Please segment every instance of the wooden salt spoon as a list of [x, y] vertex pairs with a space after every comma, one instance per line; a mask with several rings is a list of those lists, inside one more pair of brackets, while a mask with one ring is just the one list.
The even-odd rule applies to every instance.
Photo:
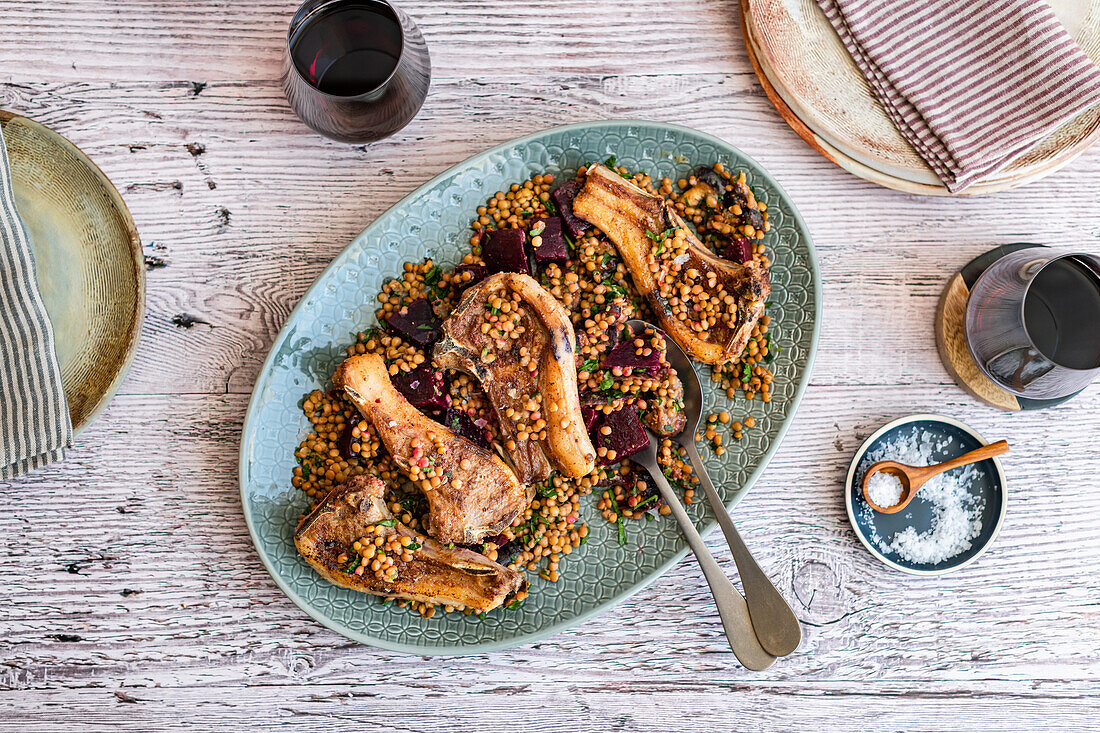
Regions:
[[[886, 514], [893, 514], [901, 511], [910, 503], [920, 489], [929, 479], [946, 471], [1001, 455], [1009, 451], [1009, 444], [1004, 439], [976, 449], [945, 462], [924, 467], [911, 466], [890, 460], [876, 462], [867, 469], [862, 482], [862, 491], [864, 499], [875, 511]], [[880, 471], [884, 471], [897, 477], [902, 485], [902, 500], [897, 504], [890, 507], [881, 507], [870, 499], [868, 493], [868, 483], [870, 478]]]

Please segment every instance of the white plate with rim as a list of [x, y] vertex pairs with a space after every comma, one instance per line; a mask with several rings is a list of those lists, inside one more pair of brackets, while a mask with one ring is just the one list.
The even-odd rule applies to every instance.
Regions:
[[[896, 128], [815, 0], [741, 0], [742, 25], [748, 51], [763, 87], [781, 115], [803, 139], [833, 163], [866, 180], [904, 192], [931, 195], [952, 195]], [[1068, 121], [998, 173], [956, 195], [979, 195], [1013, 188], [1042, 178], [1072, 161], [1100, 138], [1100, 104]], [[1100, 0], [1049, 0], [1053, 10], [1073, 38], [1093, 61], [1100, 63]]]

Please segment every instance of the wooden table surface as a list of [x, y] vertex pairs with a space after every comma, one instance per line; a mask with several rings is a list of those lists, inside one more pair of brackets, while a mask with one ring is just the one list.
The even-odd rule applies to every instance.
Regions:
[[[1100, 147], [1043, 181], [1009, 193], [959, 200], [921, 198], [875, 187], [839, 170], [806, 146], [771, 109], [745, 55], [733, 1], [404, 0], [429, 42], [435, 68], [431, 93], [418, 119], [393, 138], [367, 147], [327, 142], [298, 123], [276, 81], [292, 0], [57, 0], [47, 3], [4, 0], [0, 3], [0, 106], [50, 125], [86, 151], [120, 189], [140, 229], [147, 257], [148, 302], [140, 351], [118, 396], [61, 464], [0, 486], [9, 509], [0, 519], [0, 729], [17, 731], [229, 726], [350, 727], [372, 731], [773, 731], [858, 727], [868, 730], [1096, 730], [1100, 716], [1100, 384], [1052, 410], [1008, 415], [978, 404], [953, 384], [938, 359], [931, 327], [936, 301], [949, 274], [977, 254], [1003, 242], [1036, 241], [1100, 252]], [[759, 675], [740, 668], [729, 651], [701, 573], [690, 558], [608, 614], [535, 644], [467, 658], [433, 659], [388, 653], [350, 642], [310, 620], [279, 591], [260, 563], [245, 528], [238, 494], [237, 453], [243, 413], [264, 356], [291, 309], [321, 270], [361, 229], [412, 189], [478, 150], [553, 125], [622, 116], [682, 123], [727, 139], [772, 171], [799, 207], [816, 239], [824, 281], [825, 314], [814, 375], [791, 431], [760, 481], [734, 514], [741, 531], [804, 622], [805, 640], [797, 653]], [[880, 423], [924, 410], [948, 414], [1014, 446], [1005, 463], [1010, 483], [1009, 513], [995, 546], [974, 565], [942, 578], [909, 578], [880, 565], [859, 545], [845, 515], [841, 484], [854, 450]], [[718, 536], [708, 542], [726, 568], [734, 566]]]

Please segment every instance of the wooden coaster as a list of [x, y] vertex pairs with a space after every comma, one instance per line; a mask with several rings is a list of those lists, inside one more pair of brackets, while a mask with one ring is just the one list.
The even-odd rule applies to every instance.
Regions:
[[984, 403], [1000, 409], [1012, 411], [1040, 409], [1060, 404], [1076, 395], [1049, 400], [1018, 397], [1005, 390], [985, 375], [974, 360], [965, 341], [964, 316], [967, 302], [971, 288], [988, 267], [1007, 254], [1021, 249], [1044, 246], [1030, 243], [1017, 243], [1000, 246], [973, 259], [950, 279], [941, 296], [935, 318], [935, 330], [938, 350], [945, 368], [963, 389]]
[[991, 406], [1006, 410], [1017, 411], [1021, 409], [1018, 398], [997, 385], [980, 370], [973, 358], [966, 343], [964, 329], [964, 315], [970, 291], [961, 273], [956, 273], [950, 280], [939, 301], [935, 319], [935, 329], [938, 351], [945, 367], [959, 385], [973, 396]]

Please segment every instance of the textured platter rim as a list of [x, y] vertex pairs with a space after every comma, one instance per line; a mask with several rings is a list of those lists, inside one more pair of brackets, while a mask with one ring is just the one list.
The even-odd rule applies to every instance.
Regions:
[[[863, 153], [813, 124], [813, 109], [802, 105], [788, 93], [778, 74], [771, 66], [767, 54], [757, 38], [756, 25], [749, 0], [739, 0], [743, 40], [752, 66], [769, 100], [793, 131], [822, 156], [845, 171], [874, 184], [905, 193], [945, 197], [962, 197], [992, 194], [1014, 189], [1048, 177], [1074, 161], [1100, 140], [1100, 123], [1094, 124], [1091, 132], [1065, 146], [1058, 155], [1018, 170], [1003, 171], [996, 177], [972, 185], [961, 191], [953, 193], [935, 177], [930, 168], [911, 169], [912, 178], [904, 176], [905, 167], [892, 167], [889, 163], [877, 161], [871, 152]], [[1065, 126], [1049, 134], [1057, 134]]]
[[122, 358], [117, 361], [114, 374], [94, 405], [84, 413], [79, 422], [74, 421], [73, 426], [74, 437], [79, 435], [96, 421], [114, 398], [132, 367], [140, 342], [146, 306], [146, 275], [144, 265], [144, 255], [138, 230], [126, 203], [110, 179], [94, 161], [69, 139], [44, 124], [20, 114], [0, 109], [0, 124], [17, 123], [24, 126], [54, 143], [70, 150], [79, 162], [89, 169], [94, 179], [98, 181], [128, 234], [128, 243], [133, 265], [136, 306], [126, 336], [127, 342]]
[[[512, 139], [470, 157], [448, 168], [404, 197], [380, 215], [348, 244], [318, 276], [286, 319], [262, 366], [245, 414], [239, 458], [239, 475], [242, 509], [252, 542], [265, 568], [282, 591], [306, 614], [324, 626], [352, 640], [386, 650], [426, 656], [446, 656], [498, 651], [545, 638], [606, 612], [647, 587], [687, 554], [688, 548], [680, 537], [681, 547], [666, 560], [640, 579], [626, 586], [605, 602], [532, 631], [520, 633], [500, 639], [466, 643], [413, 644], [382, 638], [351, 628], [316, 608], [295, 590], [276, 568], [259, 534], [249, 497], [250, 454], [254, 449], [256, 432], [253, 425], [262, 406], [261, 401], [265, 381], [273, 366], [282, 345], [293, 333], [296, 318], [320, 291], [332, 273], [346, 264], [354, 248], [382, 226], [388, 213], [399, 210], [449, 177], [475, 167], [495, 155], [514, 147], [538, 142], [557, 134], [635, 127], [655, 132], [672, 132], [707, 142], [726, 154], [750, 161], [789, 208], [806, 254], [814, 298], [813, 323], [804, 363], [788, 404], [789, 412], [779, 423], [775, 436], [726, 506], [730, 511], [750, 489], [768, 465], [793, 421], [811, 375], [819, 339], [823, 305], [821, 275], [817, 254], [807, 225], [788, 194], [756, 160], [720, 138], [682, 125], [634, 119], [614, 119], [557, 126]], [[709, 534], [717, 525], [713, 518], [700, 530], [703, 535]]]
[[999, 458], [991, 457], [1000, 488], [1001, 502], [1000, 510], [992, 532], [983, 545], [970, 557], [960, 563], [937, 569], [921, 569], [903, 565], [889, 559], [873, 546], [856, 520], [852, 498], [854, 477], [859, 463], [874, 442], [887, 432], [897, 427], [921, 421], [940, 422], [957, 428], [978, 440], [984, 446], [990, 442], [982, 435], [967, 424], [949, 417], [932, 413], [918, 413], [901, 417], [886, 423], [868, 437], [857, 450], [852, 460], [846, 477], [844, 489], [846, 509], [851, 526], [858, 539], [871, 554], [889, 567], [910, 575], [921, 576], [932, 576], [948, 574], [974, 563], [994, 544], [1006, 516], [1008, 503], [1008, 489], [1007, 480]]

